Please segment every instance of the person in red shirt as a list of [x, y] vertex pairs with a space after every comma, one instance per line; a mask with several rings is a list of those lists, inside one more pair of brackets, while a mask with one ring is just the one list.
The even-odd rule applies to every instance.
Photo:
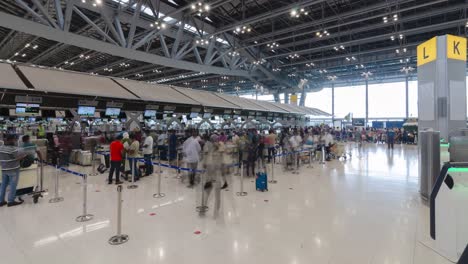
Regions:
[[120, 174], [120, 167], [122, 162], [122, 158], [124, 151], [124, 147], [121, 141], [122, 137], [123, 136], [118, 136], [110, 145], [110, 168], [108, 180], [108, 184], [112, 184], [113, 176], [115, 170], [116, 184], [122, 184], [122, 183], [119, 178]]

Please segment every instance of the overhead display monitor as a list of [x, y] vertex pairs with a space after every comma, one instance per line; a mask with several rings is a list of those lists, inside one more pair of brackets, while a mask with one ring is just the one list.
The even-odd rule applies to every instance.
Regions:
[[152, 117], [156, 117], [157, 111], [155, 110], [145, 110], [144, 115], [144, 117], [150, 118]]
[[40, 105], [39, 104], [21, 103], [17, 103], [16, 106], [16, 114], [21, 115], [35, 115], [39, 114], [40, 109]]
[[192, 112], [190, 115], [190, 118], [197, 118], [199, 115], [200, 114], [196, 112]]
[[78, 115], [81, 116], [94, 117], [95, 113], [95, 107], [93, 106], [79, 106], [78, 109]]
[[210, 118], [211, 117], [211, 113], [204, 113], [203, 116], [203, 118]]
[[365, 119], [363, 118], [353, 118], [352, 121], [352, 125], [355, 126], [365, 126]]
[[120, 115], [120, 113], [121, 109], [119, 108], [106, 108], [105, 116], [116, 118]]

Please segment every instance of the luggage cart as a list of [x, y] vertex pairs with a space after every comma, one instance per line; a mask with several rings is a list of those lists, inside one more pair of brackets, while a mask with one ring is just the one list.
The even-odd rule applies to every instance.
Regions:
[[[42, 194], [48, 190], [43, 190], [43, 163], [37, 161], [28, 168], [20, 168], [19, 181], [17, 186], [16, 195], [18, 197], [25, 195], [32, 196], [34, 204], [38, 202], [39, 198], [41, 198], [44, 196]], [[0, 181], [1, 183], [1, 176]], [[1, 169], [0, 172], [1, 175]]]

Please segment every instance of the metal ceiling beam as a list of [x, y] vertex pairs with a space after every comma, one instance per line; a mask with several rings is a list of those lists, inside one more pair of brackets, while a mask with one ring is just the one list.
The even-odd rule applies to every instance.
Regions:
[[106, 40], [115, 45], [120, 45], [115, 41], [107, 34], [97, 25], [89, 18], [76, 7], [73, 7], [73, 11], [76, 13], [84, 20], [93, 28], [95, 29], [97, 33], [106, 39]]
[[239, 76], [248, 77], [252, 75], [249, 72], [240, 70], [232, 70], [224, 68], [205, 65], [184, 61], [176, 60], [127, 48], [121, 47], [101, 41], [59, 30], [9, 14], [0, 11], [0, 24], [4, 27], [12, 29], [43, 38], [79, 47], [133, 60], [156, 64], [164, 66], [198, 72], [202, 72], [232, 76]]
[[[325, 36], [321, 38], [306, 39], [301, 41], [294, 42], [290, 42], [284, 45], [279, 46], [281, 49], [308, 44], [311, 44], [326, 40], [333, 40], [343, 36], [351, 36], [358, 33], [366, 32], [377, 29], [384, 28], [393, 27], [394, 30], [394, 25], [392, 24], [377, 23], [365, 27], [361, 27], [346, 31], [340, 31], [336, 33], [331, 34], [331, 36]], [[420, 19], [448, 13], [459, 10], [462, 10], [467, 6], [463, 5], [457, 5], [442, 9], [437, 9], [422, 13], [412, 16], [400, 18], [398, 23], [403, 23], [412, 21]], [[306, 33], [300, 33], [296, 35], [293, 35], [276, 39], [273, 41], [278, 41], [297, 37], [305, 35], [310, 35], [310, 31]], [[360, 21], [353, 21], [348, 23], [327, 27], [328, 30], [335, 28], [338, 28], [344, 25], [356, 23]], [[251, 46], [263, 45], [272, 42], [270, 41], [265, 42], [253, 45]], [[369, 17], [366, 19], [371, 19], [374, 17]], [[399, 33], [399, 31], [395, 31], [395, 34]], [[375, 17], [380, 17], [380, 15]]]
[[294, 8], [305, 7], [312, 5], [321, 3], [327, 0], [302, 0], [304, 1], [299, 1], [270, 11], [262, 13], [253, 17], [247, 18], [242, 21], [229, 25], [215, 31], [210, 35], [215, 35], [232, 30], [239, 26], [251, 24], [268, 19], [284, 14], [290, 12], [290, 10]]
[[65, 11], [64, 23], [63, 30], [65, 31], [69, 31], [70, 25], [71, 25], [71, 21], [73, 10], [74, 5], [76, 0], [68, 0], [66, 4]]
[[[262, 39], [268, 39], [279, 35], [286, 34], [300, 30], [305, 29], [316, 26], [319, 26], [336, 21], [343, 20], [343, 19], [357, 16], [381, 9], [387, 9], [390, 5], [386, 2], [368, 7], [356, 10], [354, 10], [341, 14], [334, 16], [328, 17], [310, 22], [301, 24], [296, 26], [286, 28], [278, 30], [268, 33], [253, 37], [248, 39], [249, 42], [253, 42]], [[365, 16], [359, 19], [355, 19], [351, 21], [345, 23], [341, 23], [335, 26], [330, 26], [326, 28], [328, 29], [366, 21], [371, 19], [380, 18], [383, 14], [372, 16]], [[398, 12], [403, 12], [436, 4], [444, 2], [447, 2], [447, 0], [439, 0], [405, 8], [398, 9]], [[309, 29], [309, 31], [302, 33], [297, 34], [293, 36], [287, 36], [280, 38], [275, 38], [268, 42], [282, 40], [291, 38], [311, 33]], [[267, 43], [260, 43], [256, 44], [247, 45], [246, 47], [256, 46], [265, 44]], [[399, 24], [403, 21], [398, 21]]]
[[[461, 19], [457, 20], [449, 21], [433, 25], [426, 26], [403, 30], [398, 32], [406, 36], [415, 35], [449, 28], [466, 24], [466, 19]], [[371, 37], [353, 40], [340, 43], [343, 45], [348, 47], [353, 45], [357, 45], [369, 43], [378, 41], [387, 40], [396, 33], [389, 33]], [[333, 44], [329, 45], [326, 45], [319, 47], [310, 48], [297, 51], [288, 52], [269, 56], [265, 57], [265, 59], [277, 58], [278, 57], [284, 57], [293, 54], [298, 54], [318, 52], [329, 49], [331, 50], [337, 44]]]

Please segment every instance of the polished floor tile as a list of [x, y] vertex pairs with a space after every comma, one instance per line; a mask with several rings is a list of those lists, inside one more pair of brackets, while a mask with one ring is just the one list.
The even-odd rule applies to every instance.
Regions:
[[[47, 202], [53, 195], [55, 169], [48, 167], [45, 171], [45, 183], [50, 192], [35, 205], [27, 198], [27, 204], [13, 208], [0, 207], [0, 243], [2, 262], [23, 264], [62, 263], [113, 264], [128, 263], [221, 263], [225, 264], [238, 263], [297, 264], [308, 263], [343, 264], [444, 264], [449, 262], [430, 249], [428, 231], [428, 208], [421, 200], [418, 191], [418, 155], [416, 146], [396, 146], [395, 150], [389, 152], [384, 145], [368, 144], [359, 149], [355, 144], [348, 144], [348, 150], [354, 155], [346, 161], [331, 161], [323, 165], [316, 163], [309, 169], [306, 164], [300, 168], [300, 174], [285, 173], [278, 164], [275, 168], [276, 184], [269, 184], [269, 192], [256, 192], [251, 178], [244, 178], [244, 185], [248, 195], [244, 197], [237, 196], [240, 186], [240, 176], [231, 176], [228, 191], [222, 191], [221, 207], [218, 217], [213, 216], [213, 194], [211, 195], [207, 214], [202, 217], [194, 210], [201, 200], [200, 188], [189, 189], [175, 177], [175, 172], [166, 170], [162, 175], [162, 190], [167, 196], [158, 200], [152, 197], [156, 190], [157, 176], [147, 177], [138, 182], [138, 189], [123, 189], [122, 232], [131, 236], [128, 243], [117, 246], [108, 245], [108, 239], [116, 233], [116, 213], [117, 195], [116, 186], [105, 184], [105, 175], [89, 176], [88, 193], [88, 212], [95, 215], [90, 222], [78, 223], [74, 219], [81, 214], [83, 194], [80, 177], [60, 172], [60, 188], [59, 195], [64, 197], [64, 202], [53, 204]], [[91, 172], [89, 167], [72, 166], [71, 169], [85, 173]]]

